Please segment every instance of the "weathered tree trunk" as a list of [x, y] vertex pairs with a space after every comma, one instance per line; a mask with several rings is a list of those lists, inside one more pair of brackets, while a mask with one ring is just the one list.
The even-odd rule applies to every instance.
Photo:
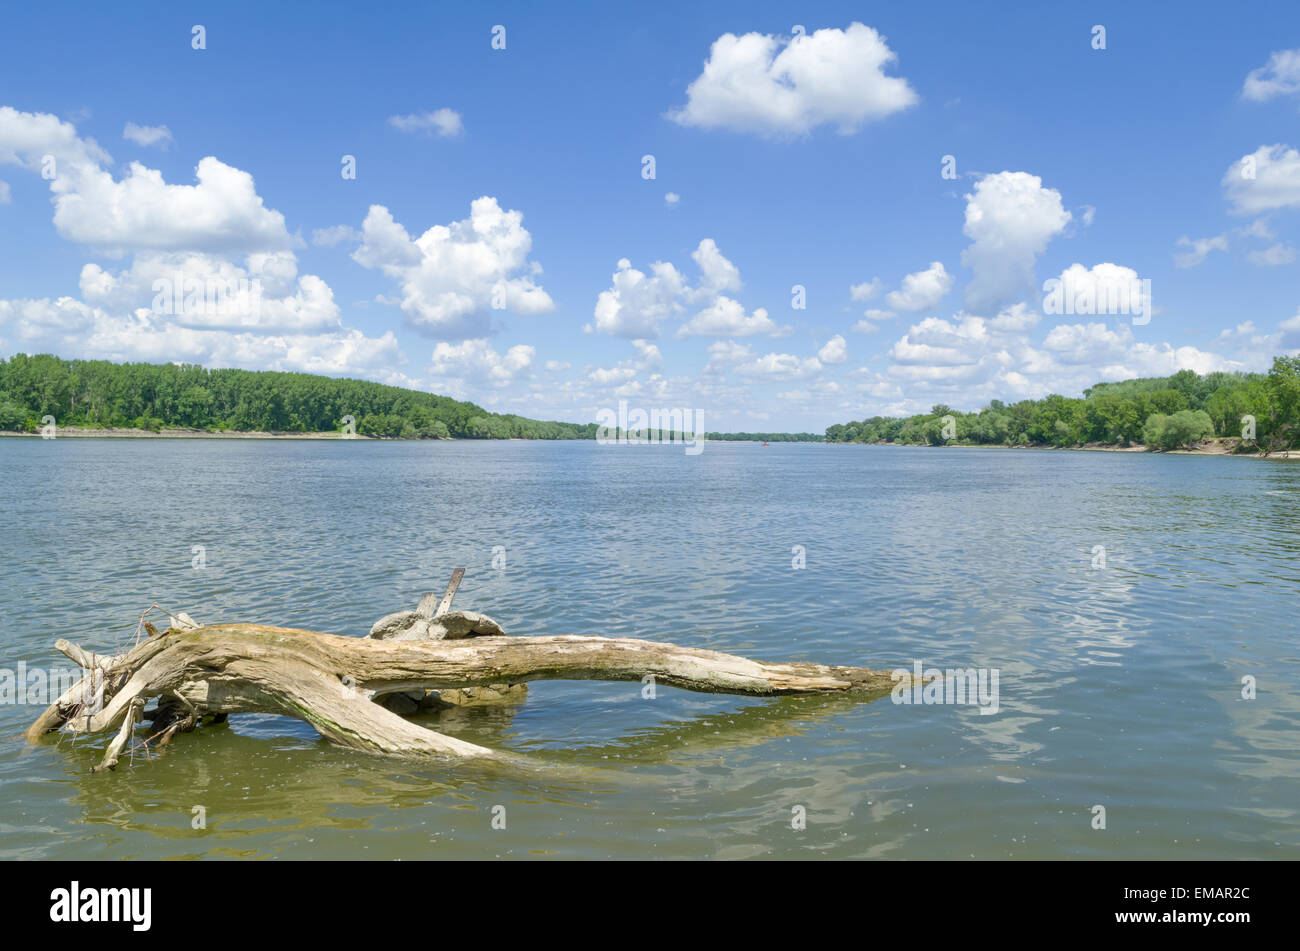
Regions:
[[[481, 636], [452, 640], [375, 640], [250, 624], [228, 624], [157, 632], [119, 658], [94, 658], [63, 640], [55, 646], [87, 668], [87, 678], [44, 712], [27, 731], [29, 741], [58, 728], [74, 733], [95, 734], [121, 727], [101, 766], [113, 766], [146, 699], [157, 697], [167, 707], [166, 730], [191, 729], [201, 716], [257, 712], [288, 715], [308, 722], [330, 741], [355, 749], [410, 756], [499, 757], [498, 752], [425, 729], [374, 703], [375, 698], [402, 691], [455, 689], [550, 679], [638, 681], [651, 677], [656, 684], [706, 692], [764, 696], [823, 693], [859, 694], [865, 698], [887, 693], [893, 684], [888, 672], [806, 663], [766, 663], [726, 653], [639, 640], [570, 635], [531, 637]], [[102, 706], [84, 703], [90, 681], [105, 692]]]

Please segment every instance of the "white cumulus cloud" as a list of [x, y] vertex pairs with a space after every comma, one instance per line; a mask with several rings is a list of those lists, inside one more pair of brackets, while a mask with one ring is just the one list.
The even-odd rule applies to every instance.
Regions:
[[362, 225], [362, 242], [352, 257], [363, 266], [379, 270], [397, 282], [401, 291], [400, 308], [414, 328], [431, 336], [454, 339], [486, 337], [490, 331], [491, 310], [508, 310], [523, 317], [546, 313], [555, 309], [551, 298], [532, 278], [541, 268], [528, 261], [532, 237], [522, 224], [522, 213], [516, 210], [504, 211], [493, 197], [486, 196], [473, 200], [469, 218], [431, 227], [414, 241], [383, 205], [372, 205]]
[[973, 194], [967, 194], [964, 233], [973, 241], [962, 254], [962, 262], [973, 270], [973, 276], [965, 291], [966, 306], [973, 310], [985, 310], [1008, 302], [1034, 286], [1035, 260], [1046, 248], [1051, 239], [1062, 232], [1071, 219], [1071, 214], [1063, 208], [1060, 192], [1043, 187], [1041, 178], [1024, 172], [1005, 171], [984, 176], [977, 183]]
[[694, 287], [673, 264], [661, 261], [653, 263], [648, 274], [632, 266], [627, 258], [620, 260], [610, 288], [599, 294], [594, 310], [596, 332], [631, 338], [653, 339], [659, 336], [661, 323], [668, 318], [685, 313], [689, 306], [700, 307], [699, 311], [679, 327], [676, 333], [678, 339], [693, 336], [746, 336], [760, 334], [781, 336], [791, 328], [777, 325], [762, 307], [748, 313], [743, 304], [724, 292], [738, 292], [742, 286], [739, 269], [722, 254], [714, 240], [706, 237], [690, 255], [701, 275]]
[[758, 308], [748, 314], [738, 301], [720, 294], [706, 307], [677, 330], [676, 337], [681, 338], [692, 336], [748, 336], [760, 334], [779, 335], [783, 329], [773, 322], [764, 308]]
[[823, 368], [821, 362], [815, 357], [801, 359], [794, 355], [782, 353], [770, 353], [735, 366], [734, 372], [739, 376], [757, 380], [784, 381], [810, 378], [819, 375]]
[[899, 311], [914, 312], [933, 308], [952, 288], [954, 279], [946, 270], [941, 262], [935, 261], [925, 270], [907, 275], [903, 279], [900, 289], [889, 293], [885, 299], [888, 306]]
[[51, 115], [19, 112], [9, 107], [0, 107], [0, 164], [15, 164], [40, 173], [53, 172], [48, 184], [53, 195], [55, 228], [64, 239], [110, 251], [163, 250], [248, 251], [285, 249], [292, 245], [282, 213], [266, 208], [250, 174], [208, 155], [197, 164], [195, 185], [166, 184], [160, 172], [133, 161], [120, 181], [103, 167], [113, 161], [93, 140], [78, 137], [74, 126]]
[[834, 365], [844, 363], [847, 359], [847, 342], [843, 336], [837, 334], [830, 338], [827, 342], [818, 352], [818, 358], [823, 364]]
[[1261, 146], [1254, 153], [1242, 157], [1229, 168], [1221, 180], [1232, 213], [1240, 215], [1258, 214], [1288, 208], [1300, 207], [1300, 151], [1280, 144]]
[[1060, 305], [1054, 315], [1068, 314], [1091, 315], [1135, 315], [1140, 311], [1149, 318], [1143, 283], [1134, 269], [1104, 261], [1090, 269], [1079, 263], [1074, 263], [1059, 275], [1060, 294], [1056, 296], [1056, 304]]
[[619, 336], [639, 338], [654, 338], [659, 336], [659, 323], [684, 309], [679, 299], [687, 288], [685, 277], [669, 262], [656, 262], [651, 265], [649, 274], [632, 267], [630, 261], [625, 258], [619, 260], [610, 289], [600, 292], [594, 310], [596, 332]]
[[881, 279], [877, 277], [868, 281], [850, 286], [850, 299], [855, 302], [865, 302], [874, 299], [881, 292], [883, 285]]
[[880, 33], [856, 21], [845, 29], [822, 29], [788, 38], [754, 32], [738, 36], [727, 32], [713, 43], [701, 74], [687, 88], [687, 105], [668, 114], [670, 119], [684, 125], [781, 136], [801, 135], [823, 124], [834, 124], [842, 134], [852, 133], [866, 123], [889, 116], [914, 104], [918, 97], [904, 78], [884, 75], [897, 58]]
[[535, 356], [535, 348], [529, 345], [518, 345], [510, 347], [504, 355], [500, 354], [484, 340], [474, 339], [455, 344], [440, 342], [435, 346], [429, 371], [433, 376], [461, 378], [498, 387], [505, 386], [528, 372]]

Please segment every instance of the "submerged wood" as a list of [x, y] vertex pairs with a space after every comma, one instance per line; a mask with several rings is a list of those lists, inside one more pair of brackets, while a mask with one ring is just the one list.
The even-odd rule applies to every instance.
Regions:
[[[80, 702], [86, 688], [79, 683], [36, 719], [26, 734], [30, 741], [56, 729], [81, 735], [120, 730], [100, 766], [113, 766], [146, 700], [157, 697], [174, 712], [167, 720], [191, 729], [203, 716], [258, 712], [291, 716], [308, 722], [325, 738], [344, 747], [391, 755], [499, 758], [504, 754], [420, 727], [374, 701], [378, 698], [409, 691], [462, 691], [473, 696], [536, 680], [653, 681], [657, 684], [702, 692], [762, 696], [798, 694], [859, 694], [865, 699], [889, 692], [893, 684], [889, 672], [803, 662], [769, 663], [709, 650], [634, 639], [570, 635], [526, 637], [480, 636], [440, 640], [385, 640], [349, 637], [255, 624], [222, 624], [186, 629], [168, 628], [107, 662], [96, 656], [89, 674], [105, 687], [103, 701], [93, 713]], [[58, 649], [69, 656], [90, 658], [90, 654], [61, 641]]]

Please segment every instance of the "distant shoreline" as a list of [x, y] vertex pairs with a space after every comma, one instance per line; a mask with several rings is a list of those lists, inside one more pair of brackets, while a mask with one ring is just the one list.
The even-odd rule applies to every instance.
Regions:
[[[302, 433], [247, 431], [212, 431], [181, 429], [164, 429], [157, 432], [128, 428], [103, 428], [59, 427], [56, 438], [214, 439], [321, 440], [349, 440], [394, 442], [447, 441], [503, 442], [508, 441], [585, 442], [594, 440], [570, 439], [467, 439], [452, 437], [435, 437], [428, 440], [341, 434], [337, 432], [318, 432]], [[978, 449], [1131, 453], [1178, 455], [1224, 456], [1259, 459], [1263, 458], [1287, 461], [1300, 461], [1300, 450], [1279, 450], [1266, 455], [1260, 452], [1235, 452], [1236, 440], [1215, 438], [1194, 449], [1154, 451], [1139, 443], [1125, 447], [1096, 444], [1063, 447], [1026, 445], [969, 444], [953, 443], [942, 445], [880, 442], [864, 443], [823, 441], [819, 442], [788, 441], [789, 444], [812, 444], [834, 446], [875, 446], [938, 449]], [[39, 433], [0, 431], [0, 437], [42, 438]], [[761, 444], [759, 440], [707, 440], [708, 442]]]
[[[354, 440], [400, 442], [441, 441], [503, 442], [508, 441], [543, 442], [592, 442], [596, 438], [558, 438], [490, 437], [474, 438], [449, 436], [413, 438], [374, 436], [358, 434], [345, 436], [341, 433], [332, 431], [318, 432], [213, 431], [178, 428], [169, 428], [153, 431], [123, 427], [91, 427], [59, 426], [55, 438], [110, 438], [227, 439]], [[706, 439], [707, 442], [730, 443], [778, 444], [811, 443], [826, 444], [824, 440], [779, 440], [775, 442], [753, 439]], [[0, 437], [17, 437], [40, 438], [40, 433], [0, 430]]]
[[[299, 433], [247, 431], [212, 431], [181, 429], [165, 429], [157, 432], [130, 428], [102, 428], [58, 427], [55, 438], [184, 438], [239, 439], [370, 440], [382, 441], [382, 437], [374, 437], [357, 434], [345, 436], [338, 432], [321, 432]], [[0, 431], [1, 437], [18, 437], [41, 438], [40, 432], [33, 433], [9, 431]]]
[[1150, 450], [1144, 445], [1136, 444], [1125, 447], [1094, 443], [1076, 446], [1055, 446], [980, 444], [951, 443], [937, 446], [918, 443], [875, 442], [871, 443], [830, 442], [826, 445], [861, 445], [934, 449], [984, 449], [1050, 451], [1071, 451], [1181, 455], [1220, 456], [1260, 459], [1274, 459], [1300, 461], [1300, 450], [1278, 450], [1266, 455], [1259, 451], [1243, 452], [1234, 451], [1236, 440], [1217, 438], [1209, 441], [1194, 449]]

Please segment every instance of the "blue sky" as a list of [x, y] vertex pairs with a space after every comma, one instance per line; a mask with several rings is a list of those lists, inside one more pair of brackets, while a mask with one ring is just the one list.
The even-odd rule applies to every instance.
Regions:
[[[1293, 4], [901, 4], [375, 5], [320, 3], [299, 9], [238, 4], [72, 5], [57, 22], [37, 9], [8, 12], [0, 55], [0, 351], [314, 371], [380, 380], [467, 398], [496, 410], [585, 422], [616, 401], [703, 410], [709, 430], [816, 430], [851, 418], [1079, 391], [1094, 381], [1193, 369], [1259, 369], [1300, 341], [1300, 9]], [[1150, 286], [1151, 319], [1044, 314], [1042, 282], [1064, 276], [1069, 288]], [[256, 311], [163, 312], [153, 281], [177, 273], [186, 281], [258, 280]], [[356, 179], [341, 176], [343, 155], [356, 157]], [[206, 49], [192, 49], [193, 25], [205, 27]], [[505, 49], [492, 49], [493, 26], [505, 26]], [[806, 288], [806, 309], [792, 307], [794, 286]], [[643, 177], [644, 155], [655, 156], [655, 178]], [[1093, 49], [1096, 25], [1105, 26], [1105, 49]]]

